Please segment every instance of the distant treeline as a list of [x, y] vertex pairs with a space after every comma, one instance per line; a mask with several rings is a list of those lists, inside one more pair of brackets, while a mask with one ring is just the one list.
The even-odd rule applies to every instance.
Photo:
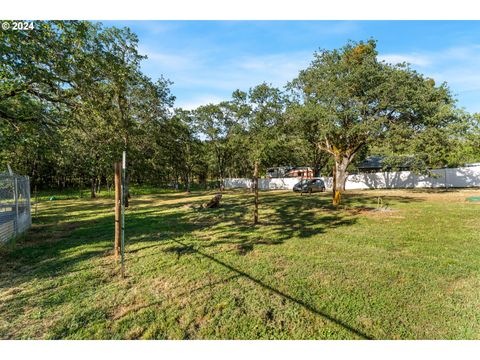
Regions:
[[405, 156], [415, 156], [418, 167], [452, 166], [480, 160], [479, 116], [459, 110], [446, 84], [436, 85], [434, 81], [410, 69], [407, 64], [392, 65], [378, 60], [375, 41], [349, 43], [339, 49], [314, 52], [311, 64], [281, 90], [264, 83], [245, 91], [234, 90], [229, 101], [201, 106], [191, 111], [175, 108], [175, 98], [170, 90], [171, 81], [164, 78], [153, 80], [141, 72], [140, 65], [144, 57], [138, 51], [138, 37], [127, 28], [120, 29], [84, 21], [49, 21], [38, 23], [34, 31], [4, 31], [0, 33], [0, 170], [10, 164], [16, 173], [30, 175], [32, 187], [47, 188], [89, 187], [93, 197], [99, 187], [110, 187], [113, 181], [113, 163], [120, 160], [123, 149], [127, 151], [129, 182], [189, 189], [192, 183], [211, 187], [228, 177], [251, 177], [255, 160], [259, 162], [261, 175], [270, 167], [289, 165], [312, 166], [318, 174], [335, 174], [340, 191], [348, 169], [371, 154], [388, 156], [390, 167]]

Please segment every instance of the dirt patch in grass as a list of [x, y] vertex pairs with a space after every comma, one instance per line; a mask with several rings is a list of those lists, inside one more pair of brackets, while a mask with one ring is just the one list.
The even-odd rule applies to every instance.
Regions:
[[349, 208], [345, 208], [345, 211], [346, 210], [353, 214], [369, 214], [376, 213], [374, 214], [385, 213], [390, 213], [398, 211], [398, 210], [386, 207], [373, 207], [359, 206], [357, 207]]
[[[142, 300], [142, 301], [132, 304], [124, 306], [121, 306], [115, 310], [115, 312], [112, 317], [112, 320], [118, 320], [126, 316], [139, 311], [146, 308], [154, 305], [156, 303], [149, 303], [145, 301]], [[158, 305], [162, 302], [158, 301], [157, 303]]]
[[7, 290], [0, 294], [0, 301], [4, 301], [9, 299], [8, 298], [24, 291], [24, 288], [18, 287], [14, 287], [7, 289]]
[[480, 194], [480, 189], [449, 189], [447, 190], [438, 188], [440, 189], [405, 189], [381, 190], [347, 191], [347, 194], [363, 195], [370, 195], [386, 199], [390, 197], [405, 197], [406, 199], [410, 198], [413, 200], [418, 199], [428, 201], [452, 203], [459, 202], [465, 202], [467, 197], [474, 196]]

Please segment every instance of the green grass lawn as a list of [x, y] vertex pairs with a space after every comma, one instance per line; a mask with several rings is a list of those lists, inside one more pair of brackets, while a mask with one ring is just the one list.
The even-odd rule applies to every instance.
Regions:
[[[213, 193], [195, 192], [190, 194], [166, 193], [134, 196], [126, 215], [126, 278], [122, 279], [113, 258], [113, 202], [111, 198], [46, 201], [38, 205], [38, 215], [28, 235], [0, 251], [0, 338], [152, 339], [480, 339], [480, 204], [466, 201], [466, 197], [476, 195], [479, 191], [415, 191], [391, 190], [348, 192], [340, 209], [331, 208], [329, 194], [300, 195], [282, 191], [261, 192], [260, 225], [251, 227], [252, 197], [248, 192], [225, 192], [221, 209], [197, 210], [198, 205], [211, 197]], [[375, 211], [379, 195], [388, 211]]]

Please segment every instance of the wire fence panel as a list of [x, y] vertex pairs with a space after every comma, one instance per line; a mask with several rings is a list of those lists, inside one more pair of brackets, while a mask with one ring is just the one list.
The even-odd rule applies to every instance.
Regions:
[[4, 243], [28, 230], [31, 225], [31, 214], [30, 187], [29, 178], [26, 176], [4, 174], [0, 174], [0, 243]]

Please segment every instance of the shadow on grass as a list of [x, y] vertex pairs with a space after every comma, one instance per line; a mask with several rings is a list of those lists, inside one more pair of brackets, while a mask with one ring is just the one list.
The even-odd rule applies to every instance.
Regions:
[[[160, 194], [149, 199], [133, 199], [131, 208], [126, 215], [127, 258], [138, 260], [144, 255], [139, 251], [163, 245], [168, 241], [175, 241], [179, 246], [167, 249], [179, 257], [189, 254], [198, 253], [273, 292], [302, 306], [306, 309], [336, 323], [363, 338], [368, 336], [304, 302], [278, 290], [246, 273], [199, 250], [194, 245], [186, 246], [178, 240], [195, 231], [195, 245], [202, 247], [212, 247], [225, 244], [236, 250], [239, 256], [249, 254], [257, 245], [267, 246], [280, 244], [292, 238], [302, 239], [321, 234], [333, 228], [355, 225], [358, 217], [340, 209], [331, 208], [329, 194], [300, 196], [289, 193], [261, 192], [260, 214], [261, 224], [252, 227], [251, 216], [253, 197], [248, 193], [226, 193], [220, 209], [199, 210], [194, 207], [204, 201], [199, 195], [208, 196], [215, 192], [206, 193], [178, 194]], [[104, 269], [95, 272], [94, 267], [100, 265], [92, 261], [112, 255], [114, 228], [113, 201], [95, 200], [77, 204], [52, 203], [50, 207], [44, 210], [39, 222], [28, 234], [26, 240], [10, 251], [0, 254], [0, 290], [8, 290], [36, 279], [54, 279], [60, 276], [84, 271], [91, 272], [88, 281], [91, 285], [104, 280], [107, 261], [102, 261]], [[368, 193], [362, 194], [345, 194], [344, 201], [345, 208], [375, 204], [377, 196]], [[36, 297], [28, 292], [25, 298], [18, 293], [1, 304], [3, 309], [20, 310], [29, 297]], [[409, 202], [420, 200], [401, 196], [384, 196], [391, 202]], [[37, 291], [50, 291], [50, 283]], [[69, 299], [59, 296], [56, 305]], [[229, 251], [220, 247], [218, 251]], [[111, 269], [115, 266], [112, 258]]]
[[[260, 213], [261, 224], [253, 227], [249, 218], [252, 208], [252, 195], [248, 193], [227, 193], [220, 209], [198, 210], [191, 208], [182, 208], [186, 204], [196, 206], [206, 199], [197, 199], [200, 194], [211, 195], [211, 193], [179, 194], [159, 194], [152, 200], [132, 199], [132, 210], [127, 211], [126, 218], [127, 253], [134, 254], [142, 248], [127, 249], [131, 245], [151, 242], [160, 243], [183, 236], [194, 231], [205, 232], [207, 241], [203, 241], [203, 246], [214, 246], [222, 244], [232, 244], [238, 247], [238, 254], [243, 255], [254, 249], [255, 245], [272, 245], [279, 244], [293, 237], [306, 238], [323, 233], [329, 229], [341, 226], [349, 226], [356, 223], [358, 218], [340, 209], [331, 208], [329, 194], [306, 196], [295, 196], [290, 193], [263, 192], [261, 196]], [[48, 277], [68, 272], [79, 263], [111, 252], [113, 244], [113, 204], [109, 201], [91, 201], [87, 203], [69, 204], [54, 203], [50, 208], [44, 210], [40, 223], [33, 227], [26, 238], [10, 251], [0, 254], [0, 272], [6, 271], [20, 276], [26, 280], [36, 277]], [[375, 204], [377, 196], [356, 193], [344, 196], [344, 206], [349, 206]], [[383, 201], [396, 202], [418, 201], [418, 199], [398, 196], [385, 196]], [[5, 287], [4, 280], [11, 286], [15, 281], [14, 276], [7, 280], [2, 276], [0, 280], [0, 288]], [[179, 203], [158, 204], [158, 200], [183, 201]], [[81, 214], [79, 220], [73, 214]], [[182, 211], [170, 211], [177, 208]], [[92, 220], [87, 218], [96, 215]]]
[[[236, 245], [239, 255], [244, 255], [254, 249], [256, 245], [271, 245], [280, 244], [292, 238], [303, 239], [325, 233], [329, 229], [353, 225], [358, 221], [360, 210], [375, 209], [379, 197], [372, 194], [345, 194], [342, 205], [337, 208], [332, 206], [330, 195], [325, 193], [301, 196], [290, 192], [284, 192], [278, 195], [278, 192], [267, 191], [261, 193], [259, 209], [260, 215], [260, 223], [254, 227], [251, 220], [253, 196], [245, 192], [239, 194], [235, 197], [226, 197], [220, 208], [195, 213], [190, 217], [189, 221], [199, 226], [209, 228], [205, 236], [200, 233], [199, 240], [205, 248], [220, 245]], [[382, 197], [382, 204], [391, 204], [415, 202], [423, 200], [404, 196], [387, 195]]]
[[[305, 302], [275, 288], [241, 270], [236, 268], [229, 264], [209, 254], [194, 248], [190, 245], [187, 245], [178, 240], [172, 240], [181, 246], [176, 247], [177, 251], [193, 253], [200, 255], [231, 271], [240, 276], [245, 278], [283, 298], [299, 305], [310, 312], [323, 318], [345, 329], [363, 339], [374, 339], [370, 336], [342, 321], [333, 317]], [[185, 250], [180, 250], [181, 247]]]
[[[59, 276], [86, 271], [93, 271], [92, 262], [113, 255], [114, 225], [113, 202], [93, 199], [73, 204], [69, 202], [51, 202], [25, 236], [12, 246], [0, 252], [0, 291], [16, 287], [35, 279], [53, 279]], [[187, 218], [188, 211], [172, 212], [173, 208], [179, 208], [183, 204], [158, 204], [158, 198], [175, 201], [181, 199], [189, 203], [190, 198], [182, 194], [161, 194], [152, 199], [133, 199], [132, 209], [127, 211], [126, 217], [127, 255], [131, 245], [152, 242], [159, 244], [197, 229], [198, 225], [190, 223]], [[141, 249], [132, 249], [132, 254]], [[116, 267], [112, 259], [112, 267]]]
[[[225, 284], [232, 280], [240, 277], [242, 275], [238, 274], [237, 275], [233, 275], [223, 279], [214, 282], [210, 282], [206, 284], [184, 292], [175, 295], [176, 298], [181, 298], [185, 296], [189, 296], [194, 293], [202, 290], [209, 289], [213, 289], [215, 286]], [[162, 304], [163, 300], [155, 301], [144, 305], [137, 306], [131, 309], [126, 312], [114, 316], [114, 321], [124, 317], [142, 310], [145, 309]]]
[[408, 189], [410, 192], [415, 193], [422, 193], [437, 194], [452, 193], [456, 193], [471, 190], [475, 190], [475, 189], [471, 187], [459, 188], [453, 188], [449, 187], [447, 188], [441, 187], [437, 187], [439, 188], [422, 188]]
[[[280, 194], [271, 192], [264, 192], [261, 197], [260, 212], [261, 223], [257, 227], [251, 225], [252, 196], [248, 193], [236, 193], [234, 197], [227, 193], [220, 209], [199, 210], [194, 208], [206, 199], [198, 199], [199, 194], [160, 194], [149, 200], [139, 199], [132, 199], [132, 209], [126, 212], [126, 222], [127, 245], [152, 242], [161, 243], [197, 231], [207, 230], [208, 241], [204, 242], [204, 246], [214, 246], [222, 244], [235, 244], [238, 248], [238, 253], [243, 255], [254, 249], [254, 245], [270, 245], [279, 244], [293, 237], [306, 238], [323, 233], [332, 228], [355, 225], [358, 217], [343, 210], [358, 206], [374, 205], [378, 197], [370, 194], [346, 194], [343, 200], [343, 207], [338, 209], [331, 206], [331, 201], [328, 194], [308, 196], [300, 196], [289, 193]], [[41, 241], [49, 236], [54, 238], [54, 244], [44, 244], [34, 250], [35, 256], [28, 256], [28, 248], [23, 253], [31, 264], [45, 259], [43, 254], [53, 258], [49, 266], [48, 262], [44, 264], [47, 275], [51, 275], [52, 268], [67, 270], [75, 264], [75, 256], [66, 260], [56, 257], [59, 253], [81, 245], [92, 244], [103, 244], [97, 251], [81, 255], [76, 259], [83, 261], [112, 249], [109, 241], [113, 241], [113, 216], [108, 210], [113, 206], [109, 203], [72, 205], [72, 210], [86, 215], [100, 213], [106, 214], [91, 220], [78, 221], [57, 225], [59, 232], [40, 231], [37, 237]], [[70, 218], [69, 211], [60, 211], [58, 207], [46, 215], [42, 222], [61, 222]], [[384, 202], [408, 202], [421, 200], [400, 196], [384, 196]], [[178, 201], [182, 202], [158, 204], [159, 200]], [[137, 248], [129, 250], [127, 247], [127, 253], [134, 254], [141, 250]], [[193, 207], [185, 209], [185, 204]], [[56, 241], [54, 237], [59, 237], [61, 241]], [[182, 210], [172, 212], [175, 208]], [[23, 256], [21, 252], [15, 255]]]

